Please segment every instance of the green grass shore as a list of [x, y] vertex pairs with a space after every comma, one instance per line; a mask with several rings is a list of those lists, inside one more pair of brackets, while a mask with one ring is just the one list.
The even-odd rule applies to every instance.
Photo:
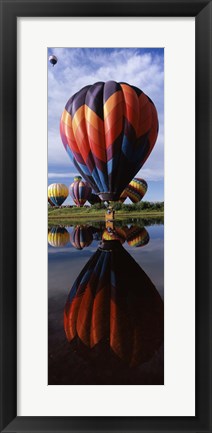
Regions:
[[[85, 207], [80, 208], [74, 207], [70, 208], [62, 207], [57, 209], [51, 208], [48, 209], [48, 219], [49, 225], [64, 225], [94, 221], [104, 221], [106, 209], [97, 209]], [[133, 210], [129, 211], [123, 210], [115, 210], [115, 219], [118, 220], [136, 218], [152, 218], [159, 219], [161, 220], [164, 216], [164, 210], [158, 210], [147, 209], [143, 210]]]

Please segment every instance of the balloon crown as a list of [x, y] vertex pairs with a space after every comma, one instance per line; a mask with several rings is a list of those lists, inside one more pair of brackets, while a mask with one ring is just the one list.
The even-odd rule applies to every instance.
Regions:
[[75, 176], [74, 179], [74, 181], [78, 181], [82, 180], [82, 177], [80, 176]]

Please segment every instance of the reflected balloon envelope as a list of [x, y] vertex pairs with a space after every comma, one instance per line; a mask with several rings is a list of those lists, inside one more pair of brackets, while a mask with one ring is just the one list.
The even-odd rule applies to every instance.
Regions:
[[145, 227], [132, 226], [126, 230], [125, 231], [126, 235], [126, 239], [130, 247], [140, 247], [144, 246], [148, 244], [150, 239], [149, 234]]
[[64, 329], [69, 342], [79, 341], [92, 355], [98, 354], [98, 346], [104, 342], [108, 351], [129, 366], [133, 367], [150, 359], [161, 345], [163, 340], [163, 302], [152, 282], [141, 268], [122, 246], [119, 241], [104, 241], [85, 266], [76, 280], [69, 294], [64, 311]]
[[70, 240], [75, 249], [81, 250], [88, 246], [92, 243], [93, 239], [93, 235], [92, 228], [89, 226], [84, 225], [79, 225], [75, 227], [74, 228], [72, 233], [70, 236]]
[[123, 231], [121, 227], [114, 227], [114, 229], [110, 229], [110, 228], [105, 229], [102, 235], [102, 239], [108, 241], [113, 240], [117, 240], [122, 244], [124, 243], [126, 239], [126, 235], [124, 229]]
[[69, 234], [65, 227], [52, 227], [48, 232], [48, 242], [51, 246], [56, 247], [64, 247], [69, 241]]

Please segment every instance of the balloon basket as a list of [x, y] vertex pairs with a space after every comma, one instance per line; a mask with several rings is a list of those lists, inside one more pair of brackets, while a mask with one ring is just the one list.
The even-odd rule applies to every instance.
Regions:
[[106, 228], [109, 228], [114, 229], [115, 216], [115, 212], [113, 208], [110, 206], [109, 206], [106, 211], [105, 216]]

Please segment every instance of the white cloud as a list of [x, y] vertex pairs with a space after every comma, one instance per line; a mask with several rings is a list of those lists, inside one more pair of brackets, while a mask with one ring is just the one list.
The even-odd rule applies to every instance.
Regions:
[[62, 173], [53, 172], [49, 172], [48, 174], [48, 178], [67, 178], [69, 179], [78, 175], [78, 172]]

